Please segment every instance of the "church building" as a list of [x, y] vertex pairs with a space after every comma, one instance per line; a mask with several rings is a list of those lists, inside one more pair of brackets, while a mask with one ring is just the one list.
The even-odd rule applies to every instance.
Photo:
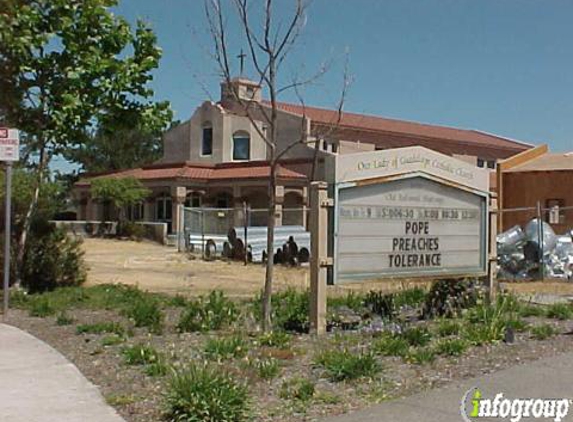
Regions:
[[[138, 168], [84, 177], [76, 183], [74, 193], [78, 206], [78, 220], [105, 221], [114, 218], [110, 205], [94, 201], [90, 194], [90, 182], [96, 178], [119, 178], [132, 176], [140, 180], [152, 193], [141, 205], [128, 210], [130, 218], [137, 221], [166, 222], [170, 232], [178, 232], [179, 204], [191, 207], [231, 208], [242, 209], [244, 201], [253, 209], [268, 208], [269, 147], [262, 136], [269, 129], [265, 116], [271, 112], [270, 102], [262, 98], [262, 88], [248, 79], [235, 78], [229, 84], [221, 84], [221, 97], [219, 102], [206, 101], [195, 110], [191, 118], [166, 132], [163, 137], [164, 147], [163, 157], [155, 163]], [[453, 128], [392, 119], [285, 103], [278, 103], [276, 151], [281, 155], [277, 173], [277, 225], [306, 225], [306, 208], [308, 204], [308, 188], [310, 180], [323, 180], [327, 170], [325, 157], [335, 154], [346, 154], [420, 145], [485, 168], [495, 169], [498, 160], [505, 159], [533, 147], [528, 144], [477, 130]]]

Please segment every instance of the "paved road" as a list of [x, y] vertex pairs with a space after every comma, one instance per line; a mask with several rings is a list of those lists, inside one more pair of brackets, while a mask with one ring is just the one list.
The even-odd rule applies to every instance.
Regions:
[[51, 347], [32, 336], [14, 327], [0, 324], [0, 421], [13, 422], [125, 422], [110, 406], [105, 403], [97, 388], [93, 385], [79, 372], [77, 368]]
[[[505, 398], [562, 398], [573, 399], [573, 353], [518, 366], [489, 375], [462, 382], [451, 384], [446, 387], [399, 400], [382, 403], [366, 410], [356, 412], [338, 417], [326, 418], [323, 422], [458, 422], [463, 421], [460, 410], [462, 397], [469, 390], [477, 386], [481, 391], [484, 398], [492, 398], [499, 393], [503, 393]], [[573, 405], [571, 405], [568, 416], [562, 421], [573, 421]], [[528, 418], [521, 421], [553, 421], [553, 418], [547, 419], [538, 419]], [[482, 422], [491, 420], [506, 421], [510, 419], [471, 419]]]

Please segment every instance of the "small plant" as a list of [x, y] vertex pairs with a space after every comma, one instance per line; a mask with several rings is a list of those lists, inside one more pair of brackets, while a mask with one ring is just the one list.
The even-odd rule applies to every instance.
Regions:
[[212, 338], [208, 340], [205, 346], [204, 351], [206, 355], [209, 359], [215, 359], [220, 360], [243, 357], [247, 352], [247, 344], [243, 338], [239, 336], [233, 336], [225, 338]]
[[372, 345], [373, 352], [384, 356], [396, 356], [401, 357], [405, 356], [408, 352], [410, 344], [404, 338], [399, 335], [388, 333], [384, 333], [381, 337], [376, 339]]
[[522, 305], [521, 305], [518, 311], [518, 315], [525, 318], [528, 317], [540, 317], [545, 316], [546, 310], [541, 306], [530, 304], [524, 304]]
[[259, 335], [258, 341], [261, 346], [275, 347], [283, 349], [287, 347], [291, 340], [291, 335], [283, 331], [273, 331], [262, 334], [260, 337]]
[[559, 332], [555, 327], [550, 324], [542, 324], [531, 327], [530, 332], [532, 337], [536, 340], [545, 340], [558, 334]]
[[177, 329], [181, 332], [203, 332], [215, 330], [219, 330], [235, 322], [238, 317], [238, 312], [235, 304], [226, 297], [222, 291], [212, 291], [207, 298], [203, 297], [188, 303], [180, 318]]
[[76, 327], [76, 334], [92, 334], [113, 333], [119, 336], [124, 336], [125, 331], [122, 325], [116, 322], [99, 322], [101, 323], [85, 324], [81, 324]]
[[480, 304], [469, 310], [466, 316], [468, 323], [465, 329], [464, 336], [471, 344], [478, 345], [494, 343], [503, 339], [507, 328], [512, 324], [519, 325], [519, 322], [515, 322], [514, 317], [518, 308], [518, 302], [511, 296], [501, 296], [496, 299], [495, 303], [491, 304], [486, 303]]
[[381, 317], [389, 320], [393, 320], [397, 315], [397, 311], [396, 306], [394, 300], [394, 295], [381, 292], [374, 291], [370, 291], [367, 295], [364, 301], [367, 308], [372, 312], [377, 315]]
[[311, 400], [315, 394], [315, 383], [307, 378], [298, 378], [292, 378], [284, 381], [279, 392], [279, 397], [283, 399], [303, 401], [304, 402]]
[[[308, 332], [310, 326], [309, 319], [309, 291], [299, 291], [292, 288], [287, 289], [287, 290], [275, 293], [271, 298], [272, 304], [272, 318], [274, 326], [279, 330], [302, 333]], [[262, 315], [262, 292], [253, 302], [253, 310], [255, 317], [260, 318]]]
[[380, 372], [381, 368], [373, 354], [364, 352], [356, 352], [345, 349], [340, 350], [327, 350], [318, 355], [315, 361], [317, 364], [323, 367], [331, 380], [337, 382], [355, 379], [362, 377], [372, 377]]
[[106, 401], [109, 405], [114, 407], [119, 406], [126, 406], [135, 403], [139, 401], [138, 398], [132, 395], [110, 395], [105, 397]]
[[64, 312], [60, 312], [57, 317], [56, 320], [56, 325], [61, 326], [65, 326], [73, 324], [74, 320], [74, 318], [68, 315]]
[[122, 349], [122, 353], [124, 361], [127, 365], [147, 365], [155, 363], [159, 361], [161, 357], [159, 353], [150, 345], [137, 344], [135, 345], [126, 347]]
[[415, 348], [411, 349], [405, 358], [407, 362], [419, 365], [430, 363], [434, 361], [436, 357], [436, 353], [431, 348], [427, 347], [423, 347], [419, 348]]
[[359, 311], [363, 309], [364, 305], [365, 298], [363, 294], [357, 293], [353, 291], [349, 291], [345, 296], [333, 297], [329, 297], [327, 300], [328, 308], [333, 308], [346, 307], [354, 311]]
[[163, 314], [157, 301], [152, 298], [147, 298], [142, 295], [139, 299], [134, 301], [132, 305], [125, 310], [125, 315], [133, 321], [136, 327], [147, 327], [151, 333], [159, 334], [162, 332]]
[[193, 365], [184, 369], [174, 371], [168, 384], [165, 399], [166, 419], [171, 421], [192, 422], [242, 422], [247, 420], [249, 415], [248, 390], [246, 386], [236, 381], [231, 375], [217, 368], [206, 366]]
[[450, 356], [460, 356], [466, 351], [468, 346], [466, 341], [459, 339], [444, 339], [437, 342], [434, 348], [435, 352], [439, 355]]
[[276, 359], [272, 358], [262, 358], [249, 362], [249, 366], [254, 369], [258, 377], [265, 380], [270, 380], [276, 378], [280, 373], [281, 369], [279, 363]]
[[113, 346], [121, 343], [125, 340], [122, 336], [115, 334], [110, 334], [112, 335], [105, 336], [101, 341], [101, 345], [105, 347]]
[[445, 279], [437, 281], [433, 284], [425, 299], [423, 314], [425, 318], [444, 317], [450, 318], [460, 316], [462, 311], [473, 306], [477, 303], [479, 296], [479, 292], [475, 281], [471, 280]]
[[461, 330], [461, 325], [458, 321], [449, 319], [441, 319], [438, 323], [436, 328], [436, 332], [439, 337], [443, 337], [454, 336], [459, 334]]
[[188, 300], [183, 296], [179, 294], [178, 294], [171, 298], [171, 300], [167, 303], [171, 306], [176, 307], [184, 307], [188, 305]]
[[573, 309], [570, 304], [560, 303], [556, 303], [551, 305], [547, 309], [546, 314], [548, 318], [556, 319], [561, 320], [567, 320], [573, 318]]
[[402, 337], [407, 341], [409, 345], [416, 347], [426, 346], [431, 340], [432, 338], [430, 331], [424, 327], [413, 327], [408, 329], [403, 332]]
[[527, 330], [528, 326], [528, 325], [524, 320], [519, 317], [509, 317], [506, 321], [506, 328], [510, 328], [514, 330], [516, 332], [523, 332]]
[[161, 377], [166, 376], [169, 370], [169, 365], [160, 356], [158, 360], [147, 365], [146, 366], [144, 371], [146, 375], [153, 377]]
[[29, 315], [33, 317], [38, 317], [43, 318], [49, 316], [51, 316], [55, 314], [57, 310], [52, 304], [48, 297], [44, 296], [34, 298], [31, 302], [29, 310]]
[[411, 288], [413, 289], [408, 289], [397, 292], [394, 296], [394, 300], [396, 308], [400, 308], [405, 306], [416, 307], [424, 303], [427, 293], [424, 289], [420, 288]]

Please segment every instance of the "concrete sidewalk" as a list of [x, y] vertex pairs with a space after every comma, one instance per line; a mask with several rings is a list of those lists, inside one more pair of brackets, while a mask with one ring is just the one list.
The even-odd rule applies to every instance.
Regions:
[[50, 346], [30, 335], [14, 327], [0, 324], [0, 421], [24, 422], [125, 422], [110, 406], [107, 406], [97, 388], [84, 377], [76, 367]]
[[[476, 387], [480, 389], [484, 398], [492, 398], [499, 393], [503, 393], [505, 398], [562, 398], [573, 399], [573, 352], [553, 358], [546, 359], [514, 367], [492, 374], [461, 382], [451, 384], [443, 388], [412, 396], [403, 399], [382, 403], [366, 410], [354, 412], [346, 415], [324, 419], [324, 422], [457, 422], [463, 421], [461, 414], [461, 401], [468, 390]], [[573, 405], [570, 405], [569, 414], [562, 421], [573, 421]], [[477, 420], [484, 421], [495, 420], [500, 421], [509, 419], [500, 419], [482, 418]], [[554, 419], [537, 419], [547, 421]], [[531, 418], [521, 420], [537, 420]]]

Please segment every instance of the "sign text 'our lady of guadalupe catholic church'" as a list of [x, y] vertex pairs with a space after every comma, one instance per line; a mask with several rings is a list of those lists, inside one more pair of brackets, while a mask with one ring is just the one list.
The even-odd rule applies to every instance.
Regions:
[[343, 282], [388, 278], [481, 275], [486, 274], [488, 219], [489, 171], [422, 147], [410, 147], [364, 153], [334, 156], [334, 173], [331, 178], [335, 205], [332, 244], [334, 259], [333, 282]]

